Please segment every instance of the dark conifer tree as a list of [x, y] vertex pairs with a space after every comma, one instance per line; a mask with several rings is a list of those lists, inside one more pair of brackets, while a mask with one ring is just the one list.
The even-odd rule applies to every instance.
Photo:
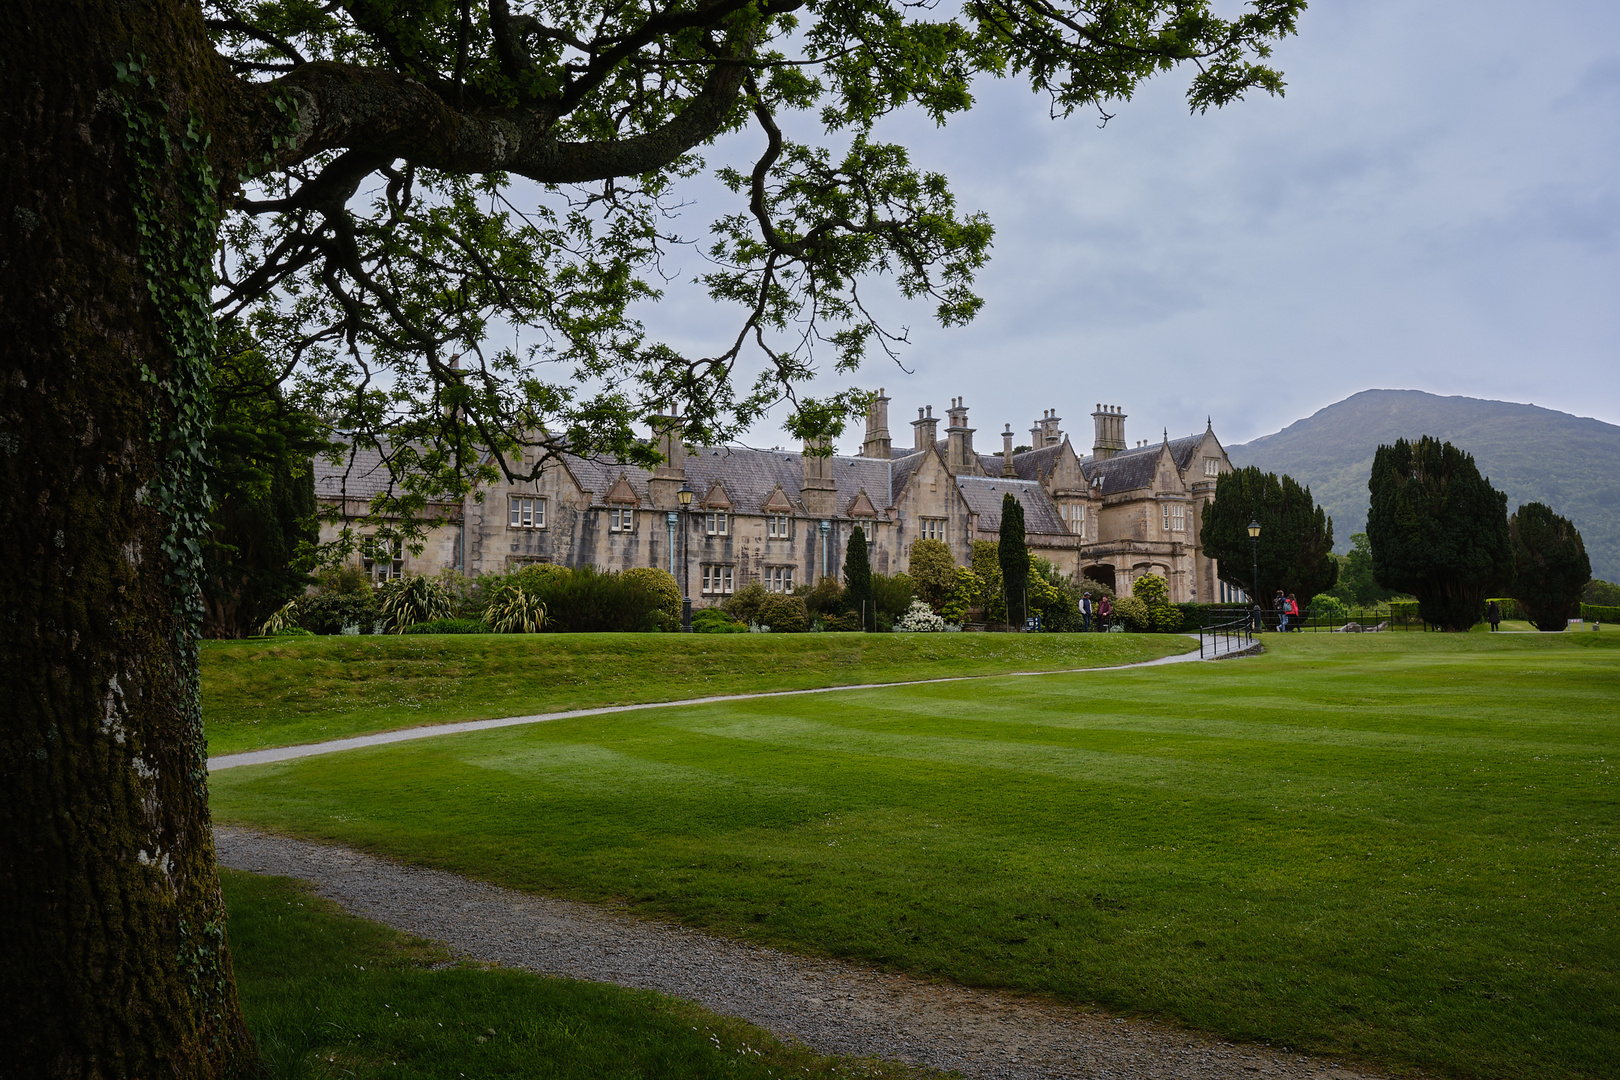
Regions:
[[1030, 563], [1023, 509], [1021, 504], [1011, 492], [1004, 495], [999, 534], [998, 559], [1002, 572], [1003, 589], [1010, 620], [1016, 612], [1027, 618], [1026, 592]]
[[851, 532], [847, 545], [844, 563], [844, 575], [846, 587], [845, 602], [848, 608], [861, 617], [863, 630], [873, 630], [875, 621], [875, 607], [873, 601], [872, 580], [865, 533], [861, 525], [856, 525]]
[[1368, 484], [1371, 496], [1367, 532], [1373, 556], [1375, 578], [1382, 587], [1412, 594], [1419, 600], [1419, 613], [1426, 623], [1453, 630], [1467, 630], [1483, 617], [1487, 596], [1512, 584], [1513, 552], [1508, 530], [1505, 496], [1482, 477], [1471, 455], [1447, 443], [1426, 435], [1416, 442], [1401, 440], [1377, 450]]
[[[1296, 596], [1303, 608], [1317, 595], [1333, 588], [1338, 578], [1338, 562], [1333, 556], [1332, 520], [1315, 504], [1310, 491], [1288, 476], [1265, 473], [1253, 466], [1219, 476], [1214, 500], [1203, 508], [1200, 536], [1205, 554], [1217, 560], [1219, 578], [1249, 593], [1267, 607], [1277, 590]], [[1261, 525], [1258, 547], [1259, 582], [1254, 582], [1255, 549], [1247, 531], [1252, 520]]]
[[1591, 577], [1591, 565], [1580, 533], [1569, 520], [1556, 514], [1548, 506], [1533, 502], [1521, 506], [1508, 522], [1515, 565], [1514, 585], [1511, 594], [1519, 603], [1533, 626], [1540, 631], [1561, 631], [1578, 612], [1582, 591]]

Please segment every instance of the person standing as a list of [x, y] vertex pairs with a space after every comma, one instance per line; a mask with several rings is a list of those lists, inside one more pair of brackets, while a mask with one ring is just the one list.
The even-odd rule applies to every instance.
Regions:
[[1091, 629], [1091, 623], [1093, 611], [1093, 603], [1089, 592], [1084, 592], [1079, 604], [1079, 610], [1082, 620], [1082, 631], [1088, 633]]
[[1109, 596], [1105, 593], [1101, 598], [1097, 611], [1100, 632], [1108, 632], [1112, 611], [1112, 605]]
[[1290, 625], [1295, 632], [1302, 632], [1301, 619], [1301, 612], [1295, 594], [1289, 594], [1286, 601]]
[[1289, 616], [1287, 599], [1280, 588], [1276, 593], [1274, 599], [1274, 608], [1277, 612], [1279, 622], [1278, 631], [1286, 633], [1289, 628]]
[[1498, 632], [1502, 614], [1500, 606], [1497, 600], [1490, 600], [1487, 612], [1487, 618], [1490, 624], [1491, 632]]

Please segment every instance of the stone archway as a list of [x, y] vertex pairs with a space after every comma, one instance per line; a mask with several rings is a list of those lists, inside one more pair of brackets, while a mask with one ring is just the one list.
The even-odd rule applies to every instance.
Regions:
[[1116, 579], [1114, 566], [1106, 564], [1096, 564], [1085, 568], [1082, 575], [1085, 580], [1094, 581], [1108, 589], [1110, 593], [1116, 593], [1115, 583]]

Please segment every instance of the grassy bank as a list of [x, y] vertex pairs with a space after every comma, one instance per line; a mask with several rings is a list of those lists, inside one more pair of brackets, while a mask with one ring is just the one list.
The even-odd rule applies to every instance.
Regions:
[[617, 904], [754, 941], [1165, 1017], [1238, 1038], [1474, 1077], [1609, 1077], [1620, 1050], [1620, 889], [1616, 889], [1619, 636], [1402, 634], [1269, 637], [1267, 656], [1220, 664], [854, 692], [577, 720], [220, 773], [212, 780], [217, 817], [330, 839], [531, 890]]
[[1142, 635], [895, 634], [739, 635], [585, 634], [577, 635], [493, 635], [339, 636], [202, 643], [203, 709], [211, 754], [318, 741], [398, 728], [618, 704], [665, 701], [716, 695], [927, 678], [1113, 665], [1151, 659], [1196, 648], [1186, 637]]
[[752, 1080], [786, 1076], [916, 1078], [941, 1075], [869, 1060], [829, 1058], [780, 1043], [762, 1030], [662, 995], [458, 962], [431, 944], [347, 914], [292, 881], [222, 870], [229, 913], [229, 933], [244, 1012], [260, 1049], [268, 1080], [500, 1078], [578, 1078], [582, 1080], [652, 1077]]

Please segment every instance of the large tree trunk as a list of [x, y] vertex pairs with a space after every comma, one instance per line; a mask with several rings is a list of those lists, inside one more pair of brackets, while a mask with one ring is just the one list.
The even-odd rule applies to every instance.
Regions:
[[[195, 587], [175, 520], [191, 512], [174, 477], [197, 442], [183, 415], [196, 396], [177, 357], [171, 297], [151, 289], [153, 252], [209, 243], [218, 227], [183, 190], [199, 164], [180, 139], [198, 101], [204, 129], [229, 89], [194, 6], [181, 0], [7, 0], [0, 8], [0, 473], [0, 1004], [0, 1077], [220, 1077], [250, 1071], [254, 1057], [236, 1000], [210, 831], [205, 748], [197, 701]], [[127, 137], [127, 100], [169, 129], [174, 153], [142, 148]], [[140, 54], [155, 83], [120, 84], [115, 65]], [[149, 182], [144, 200], [135, 179], [144, 154]], [[159, 208], [142, 225], [138, 208]]]

